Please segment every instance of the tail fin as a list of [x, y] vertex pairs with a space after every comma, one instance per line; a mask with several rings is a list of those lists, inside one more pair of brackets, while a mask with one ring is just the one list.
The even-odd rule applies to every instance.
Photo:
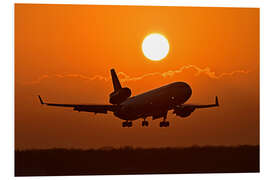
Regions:
[[115, 91], [116, 91], [122, 88], [116, 73], [114, 69], [111, 69], [111, 74], [114, 90]]

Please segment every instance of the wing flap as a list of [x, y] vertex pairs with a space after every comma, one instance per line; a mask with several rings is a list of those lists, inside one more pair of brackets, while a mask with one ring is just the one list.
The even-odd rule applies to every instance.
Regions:
[[87, 112], [102, 113], [107, 114], [108, 110], [109, 111], [115, 112], [113, 111], [117, 108], [113, 105], [79, 105], [75, 107], [74, 106], [74, 111], [83, 111]]

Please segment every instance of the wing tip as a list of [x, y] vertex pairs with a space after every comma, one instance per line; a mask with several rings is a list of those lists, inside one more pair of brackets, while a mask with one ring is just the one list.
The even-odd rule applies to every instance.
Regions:
[[216, 106], [219, 106], [218, 96], [216, 96], [215, 101]]
[[38, 97], [40, 101], [40, 102], [42, 105], [45, 104], [39, 94]]

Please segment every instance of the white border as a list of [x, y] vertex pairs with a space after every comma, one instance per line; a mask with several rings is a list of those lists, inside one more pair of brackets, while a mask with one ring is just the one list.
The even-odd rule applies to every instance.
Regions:
[[14, 179], [14, 108], [14, 93], [13, 89], [14, 75], [13, 36], [13, 3], [31, 3], [54, 4], [91, 4], [128, 5], [145, 5], [178, 6], [190, 6], [213, 7], [261, 7], [261, 17], [261, 56], [260, 61], [261, 67], [260, 71], [261, 77], [260, 85], [261, 95], [261, 105], [260, 103], [261, 117], [260, 121], [261, 127], [261, 144], [261, 173], [227, 174], [192, 174], [170, 175], [141, 175], [119, 176], [78, 176], [46, 177], [28, 177], [24, 178], [20, 177], [20, 179], [90, 179], [88, 178], [97, 179], [111, 178], [119, 180], [128, 178], [131, 179], [143, 178], [160, 179], [169, 178], [176, 179], [180, 178], [197, 179], [205, 179], [209, 180], [214, 179], [221, 179], [235, 178], [248, 180], [257, 178], [264, 179], [269, 179], [269, 170], [270, 156], [269, 137], [270, 120], [267, 106], [270, 101], [269, 96], [270, 88], [268, 76], [269, 76], [270, 59], [269, 54], [269, 39], [270, 28], [269, 23], [270, 15], [269, 2], [266, 0], [165, 0], [84, 0], [8, 0], [1, 2], [1, 17], [1, 31], [0, 35], [1, 47], [1, 64], [0, 68], [1, 76], [1, 94], [1, 116], [2, 114], [0, 129], [0, 144], [1, 142], [0, 165], [1, 179]]
[[102, 5], [106, 4], [113, 5], [141, 5], [162, 6], [199, 6], [218, 7], [259, 7], [258, 3], [254, 0], [234, 0], [236, 1], [230, 0], [165, 0], [167, 1], [161, 0], [41, 0], [18, 0], [14, 2], [21, 3], [39, 3], [37, 2], [44, 4], [97, 4]]

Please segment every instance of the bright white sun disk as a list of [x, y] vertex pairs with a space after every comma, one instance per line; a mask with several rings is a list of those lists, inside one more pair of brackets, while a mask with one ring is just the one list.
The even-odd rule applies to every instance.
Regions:
[[142, 46], [142, 50], [145, 56], [149, 59], [155, 61], [159, 61], [166, 57], [169, 51], [169, 43], [167, 39], [162, 35], [157, 33], [155, 33], [148, 35], [143, 41]]

